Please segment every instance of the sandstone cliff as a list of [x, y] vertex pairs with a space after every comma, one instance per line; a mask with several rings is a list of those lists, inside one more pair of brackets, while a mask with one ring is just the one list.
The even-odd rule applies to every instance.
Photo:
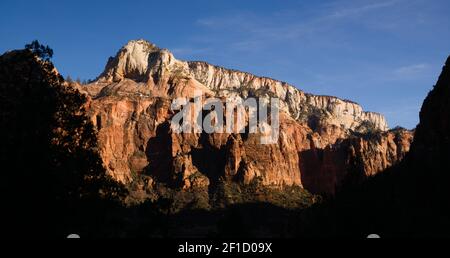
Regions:
[[[109, 60], [104, 71], [94, 83], [80, 87], [90, 98], [87, 107], [92, 120], [98, 131], [100, 153], [109, 174], [119, 181], [129, 183], [141, 175], [149, 178], [149, 188], [157, 181], [184, 188], [209, 187], [220, 180], [232, 180], [247, 184], [256, 179], [261, 180], [264, 185], [280, 188], [286, 185], [297, 185], [314, 192], [332, 194], [349, 176], [360, 179], [373, 175], [398, 162], [408, 152], [413, 133], [406, 131], [389, 131], [384, 116], [364, 111], [358, 104], [335, 97], [317, 96], [305, 93], [286, 83], [268, 78], [255, 76], [248, 73], [218, 67], [202, 62], [187, 62], [178, 60], [168, 51], [143, 40], [131, 41]], [[222, 134], [190, 133], [176, 134], [170, 130], [169, 121], [174, 114], [170, 109], [171, 100], [181, 96], [192, 97], [197, 90], [206, 96], [226, 97], [271, 96], [278, 97], [281, 101], [280, 136], [277, 144], [261, 145], [257, 134]], [[367, 125], [375, 137], [367, 137], [365, 129]]]
[[[382, 115], [372, 112], [364, 112], [361, 106], [351, 101], [340, 99], [336, 97], [307, 94], [293, 86], [287, 83], [265, 77], [260, 77], [244, 72], [219, 67], [203, 62], [188, 62], [177, 60], [167, 49], [160, 49], [153, 44], [143, 40], [131, 41], [118, 52], [116, 56], [110, 58], [103, 73], [98, 77], [98, 83], [104, 86], [104, 83], [120, 82], [128, 78], [136, 82], [143, 82], [149, 85], [157, 85], [162, 86], [160, 82], [168, 75], [173, 80], [188, 82], [197, 86], [206, 86], [209, 90], [214, 91], [216, 96], [228, 96], [234, 92], [245, 98], [251, 94], [276, 96], [282, 100], [282, 108], [295, 120], [301, 119], [304, 114], [310, 112], [314, 109], [320, 109], [328, 119], [328, 123], [342, 126], [346, 129], [356, 129], [362, 122], [367, 121], [373, 123], [376, 128], [383, 131], [387, 131], [388, 127], [385, 119]], [[172, 97], [177, 95], [171, 92], [164, 92]], [[162, 94], [158, 90], [155, 94]]]

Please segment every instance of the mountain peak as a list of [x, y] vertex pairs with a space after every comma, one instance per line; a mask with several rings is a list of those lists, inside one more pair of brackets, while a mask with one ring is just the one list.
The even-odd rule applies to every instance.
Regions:
[[121, 50], [124, 49], [129, 50], [133, 50], [137, 49], [142, 51], [145, 52], [152, 52], [152, 50], [159, 49], [156, 45], [144, 39], [139, 39], [135, 40], [130, 40], [127, 44], [123, 46]]
[[148, 69], [149, 57], [151, 53], [162, 51], [155, 44], [143, 39], [139, 39], [137, 40], [131, 40], [119, 50], [115, 57], [110, 57], [103, 73], [99, 76], [99, 80], [106, 81], [119, 81], [125, 78], [128, 78], [136, 80], [143, 80]]
[[[328, 117], [329, 123], [347, 129], [356, 130], [363, 122], [368, 122], [376, 128], [382, 131], [389, 130], [385, 117], [377, 113], [365, 112], [361, 106], [353, 102], [335, 97], [307, 94], [295, 87], [284, 82], [269, 78], [256, 76], [252, 74], [216, 66], [203, 62], [189, 62], [177, 60], [169, 50], [160, 48], [146, 40], [141, 39], [130, 41], [118, 51], [115, 57], [110, 58], [103, 73], [98, 77], [98, 82], [109, 84], [129, 79], [137, 83], [145, 82], [148, 86], [146, 90], [151, 90], [151, 85], [159, 85], [156, 90], [160, 93], [172, 86], [171, 92], [180, 92], [173, 89], [177, 85], [184, 89], [184, 84], [177, 84], [172, 82], [183, 80], [189, 80], [193, 84], [213, 91], [220, 97], [228, 97], [234, 94], [246, 98], [250, 95], [263, 96], [277, 96], [281, 101], [281, 109], [296, 120], [309, 120], [309, 116], [313, 115], [315, 109], [319, 109]], [[123, 89], [114, 84], [115, 91]]]

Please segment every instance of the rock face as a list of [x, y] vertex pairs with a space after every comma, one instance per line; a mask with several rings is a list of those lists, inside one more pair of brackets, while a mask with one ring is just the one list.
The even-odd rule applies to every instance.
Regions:
[[188, 62], [189, 66], [189, 74], [194, 78], [209, 88], [215, 91], [220, 95], [227, 95], [227, 93], [235, 91], [241, 92], [244, 97], [253, 92], [263, 94], [268, 92], [281, 99], [282, 108], [294, 119], [300, 119], [302, 115], [315, 109], [322, 111], [327, 118], [329, 124], [333, 124], [338, 126], [342, 126], [346, 129], [355, 129], [364, 121], [368, 121], [374, 124], [375, 127], [383, 131], [387, 130], [388, 126], [384, 116], [373, 112], [364, 112], [361, 106], [353, 102], [335, 97], [325, 96], [318, 96], [304, 93], [304, 92], [287, 83], [264, 77], [260, 77], [247, 73], [214, 66], [204, 62]]
[[[450, 202], [450, 193], [447, 183], [450, 179], [450, 166], [448, 159], [450, 155], [450, 59], [448, 56], [446, 63], [436, 84], [425, 99], [420, 112], [420, 122], [416, 130], [416, 137], [411, 147], [411, 151], [406, 160], [406, 166], [415, 170], [415, 175], [420, 182], [419, 186], [427, 190], [430, 194], [439, 197], [431, 199], [437, 207], [442, 208], [442, 205]], [[430, 202], [428, 199], [423, 202]]]
[[[449, 138], [450, 126], [450, 56], [447, 60], [442, 72], [434, 88], [428, 95], [423, 104], [420, 114], [420, 123], [417, 128], [417, 140], [414, 141], [412, 153], [415, 158], [425, 160], [427, 163], [432, 164], [438, 160], [442, 161], [446, 161], [449, 156], [450, 136]], [[447, 164], [447, 162], [442, 162], [442, 164]]]
[[[299, 185], [313, 192], [332, 194], [346, 181], [359, 180], [377, 173], [401, 160], [408, 151], [412, 138], [412, 133], [405, 130], [389, 131], [384, 117], [376, 113], [366, 112], [356, 103], [334, 97], [310, 95], [283, 82], [238, 71], [226, 69], [201, 62], [178, 61], [168, 50], [161, 49], [144, 40], [131, 41], [109, 60], [104, 71], [95, 82], [81, 88], [91, 99], [86, 105], [93, 122], [98, 131], [100, 153], [108, 173], [120, 182], [131, 183], [138, 175], [151, 178], [150, 182], [162, 182], [187, 189], [210, 187], [220, 180], [232, 180], [248, 184], [257, 178], [265, 185], [280, 188], [286, 185]], [[275, 97], [280, 98], [280, 133], [277, 144], [261, 145], [259, 134], [195, 133], [174, 133], [170, 127], [170, 120], [175, 113], [170, 109], [172, 100], [178, 97], [194, 97], [200, 93], [203, 97], [212, 96], [220, 98]]]
[[361, 183], [366, 179], [379, 173], [401, 161], [409, 151], [413, 136], [412, 132], [402, 129], [397, 129], [391, 131], [363, 137], [351, 136], [345, 139], [340, 139], [333, 144], [329, 145], [322, 149], [311, 148], [302, 152], [301, 172], [303, 185], [311, 192], [320, 193], [333, 193], [345, 184], [357, 184]]
[[149, 62], [149, 56], [153, 53], [160, 51], [156, 46], [148, 42], [140, 40], [141, 41], [133, 41], [129, 43], [121, 49], [121, 51], [117, 54], [117, 58], [111, 58], [109, 59], [104, 72], [101, 77], [109, 81], [118, 81], [122, 80], [126, 78], [137, 80], [143, 80], [146, 73], [147, 73]]

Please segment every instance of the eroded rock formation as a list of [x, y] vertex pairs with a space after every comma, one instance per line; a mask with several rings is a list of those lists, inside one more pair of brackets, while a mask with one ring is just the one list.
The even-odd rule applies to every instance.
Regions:
[[[162, 182], [187, 189], [197, 187], [204, 188], [212, 185], [219, 180], [232, 180], [245, 183], [258, 179], [265, 185], [280, 188], [286, 185], [302, 186], [312, 192], [333, 194], [340, 185], [349, 180], [359, 180], [375, 174], [396, 163], [408, 152], [413, 133], [405, 130], [389, 131], [385, 118], [379, 114], [365, 111], [356, 103], [334, 97], [310, 95], [284, 82], [215, 66], [202, 62], [187, 62], [178, 60], [168, 51], [143, 40], [131, 41], [109, 60], [104, 71], [94, 83], [79, 88], [91, 98], [86, 105], [93, 122], [98, 131], [100, 153], [108, 173], [121, 182], [130, 183], [138, 176], [149, 177], [149, 187], [155, 182]], [[258, 134], [238, 134], [174, 133], [170, 128], [169, 120], [174, 114], [170, 107], [172, 100], [178, 97], [192, 97], [199, 92], [205, 97], [212, 96], [220, 98], [275, 97], [280, 98], [280, 134], [277, 144], [261, 145]]]

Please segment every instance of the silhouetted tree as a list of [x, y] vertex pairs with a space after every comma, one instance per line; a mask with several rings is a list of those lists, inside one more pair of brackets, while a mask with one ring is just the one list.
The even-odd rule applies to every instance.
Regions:
[[73, 83], [74, 82], [70, 75], [69, 74], [66, 78], [66, 81], [69, 83]]
[[95, 131], [83, 107], [86, 100], [75, 88], [63, 86], [64, 78], [55, 72], [52, 62], [38, 60], [36, 56], [47, 58], [53, 54], [46, 46], [43, 50], [37, 42], [29, 46], [32, 51], [13, 51], [0, 56], [0, 133], [2, 140], [0, 147], [0, 158], [3, 180], [2, 189], [7, 218], [6, 222], [13, 229], [8, 233], [21, 235], [39, 230], [38, 235], [50, 234], [55, 235], [67, 234], [69, 225], [81, 225], [95, 227], [102, 218], [107, 203], [121, 198], [125, 192], [123, 187], [107, 176], [97, 151], [97, 141]]
[[26, 43], [25, 48], [31, 51], [37, 56], [42, 59], [46, 61], [49, 61], [53, 56], [53, 51], [48, 45], [46, 46], [40, 44], [38, 40], [35, 40], [30, 43], [31, 44], [27, 44]]

